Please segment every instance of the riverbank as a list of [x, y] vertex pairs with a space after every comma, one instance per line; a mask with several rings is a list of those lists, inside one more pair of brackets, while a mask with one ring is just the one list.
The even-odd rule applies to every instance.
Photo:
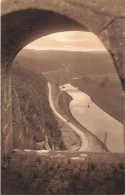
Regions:
[[[118, 78], [117, 75], [110, 75], [106, 77], [103, 76], [97, 77], [87, 75], [82, 78], [74, 79], [71, 80], [71, 84], [75, 87], [78, 87], [79, 90], [85, 93], [91, 97], [93, 102], [97, 105], [103, 110], [111, 116], [117, 120], [122, 123], [124, 122], [124, 99], [123, 94], [122, 87]], [[107, 78], [107, 81], [105, 81], [106, 79], [104, 78]]]
[[[60, 128], [62, 133], [63, 141], [67, 149], [68, 150], [72, 151], [76, 151], [79, 150], [81, 144], [81, 140], [80, 138], [72, 129], [67, 123], [60, 119], [60, 117], [56, 117], [58, 116], [54, 113], [55, 116], [57, 121], [58, 121], [59, 125]], [[60, 109], [58, 103], [58, 97], [60, 93], [59, 88], [54, 85], [51, 83], [49, 83], [51, 87], [51, 98], [55, 108], [59, 114], [61, 114]], [[66, 114], [64, 117], [66, 118]], [[49, 91], [48, 92], [49, 94]]]
[[[83, 126], [90, 132], [98, 138], [101, 142], [105, 142], [106, 145], [108, 149], [112, 152], [124, 152], [124, 142], [123, 138], [124, 136], [123, 127], [122, 123], [121, 123], [115, 119], [105, 112], [94, 103], [91, 99], [91, 97], [86, 94], [70, 84], [66, 84], [60, 87], [60, 89], [64, 92], [71, 96], [72, 100], [68, 103], [71, 105], [65, 105], [69, 107], [70, 111], [68, 111], [68, 115], [71, 111], [71, 115]], [[64, 108], [63, 106], [63, 111], [65, 112]], [[63, 98], [65, 99], [67, 96]]]
[[[57, 91], [59, 92], [56, 94], [55, 101], [56, 99], [55, 105], [57, 110], [68, 122], [69, 124], [70, 122], [82, 132], [83, 132], [84, 136], [86, 136], [87, 139], [89, 144], [88, 143], [87, 151], [92, 152], [108, 152], [108, 150], [104, 144], [104, 143], [99, 140], [96, 136], [91, 133], [77, 122], [72, 115], [68, 107], [68, 103], [70, 100], [70, 96], [69, 96], [65, 93]], [[66, 94], [68, 102], [64, 97]], [[63, 101], [59, 101], [61, 100], [60, 97], [63, 97]], [[52, 87], [52, 84], [51, 85]]]

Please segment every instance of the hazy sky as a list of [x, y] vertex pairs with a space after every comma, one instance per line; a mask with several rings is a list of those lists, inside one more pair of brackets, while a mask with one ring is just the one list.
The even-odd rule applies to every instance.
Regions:
[[25, 47], [27, 49], [44, 50], [60, 50], [77, 51], [98, 51], [102, 52], [107, 50], [105, 48], [103, 45], [100, 40], [99, 40], [95, 34], [88, 32], [69, 31], [67, 32], [61, 32], [48, 35], [36, 40]]

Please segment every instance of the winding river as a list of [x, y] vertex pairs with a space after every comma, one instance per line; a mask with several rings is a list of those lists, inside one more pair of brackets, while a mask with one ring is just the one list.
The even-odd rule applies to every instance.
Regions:
[[111, 152], [116, 152], [120, 153], [124, 152], [124, 131], [123, 124], [118, 121], [107, 113], [105, 112], [92, 101], [90, 96], [81, 91], [76, 87], [75, 87], [70, 84], [66, 84], [62, 86], [60, 86], [61, 91], [65, 91], [72, 97], [72, 101], [70, 103], [69, 107], [71, 112], [74, 117], [80, 124], [86, 128], [92, 133], [98, 137], [101, 141], [104, 141], [105, 138], [105, 141], [106, 145]]

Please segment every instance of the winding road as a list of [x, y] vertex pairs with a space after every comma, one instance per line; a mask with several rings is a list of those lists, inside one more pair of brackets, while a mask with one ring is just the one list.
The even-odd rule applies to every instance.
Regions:
[[69, 126], [70, 126], [77, 135], [79, 135], [79, 136], [81, 140], [81, 145], [78, 151], [86, 151], [88, 146], [88, 141], [84, 133], [71, 123], [70, 120], [68, 123], [67, 121], [63, 116], [59, 114], [55, 108], [55, 107], [52, 100], [52, 92], [51, 85], [48, 81], [49, 96], [49, 100], [50, 106], [53, 111], [57, 116], [58, 117], [63, 121]]

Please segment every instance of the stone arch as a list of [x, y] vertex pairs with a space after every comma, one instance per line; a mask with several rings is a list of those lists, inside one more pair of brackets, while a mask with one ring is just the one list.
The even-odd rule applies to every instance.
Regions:
[[[30, 42], [42, 36], [55, 32], [63, 31], [68, 30], [79, 30], [90, 31], [94, 33], [99, 37], [106, 47], [109, 52], [112, 56], [120, 78], [123, 82], [124, 77], [123, 60], [123, 54], [124, 18], [124, 12], [123, 8], [124, 2], [123, 0], [120, 3], [116, 0], [110, 0], [110, 4], [108, 0], [101, 0], [101, 2], [95, 1], [84, 1], [78, 0], [77, 2], [74, 0], [49, 0], [45, 1], [33, 0], [18, 0], [20, 1], [12, 0], [10, 3], [9, 0], [4, 0], [2, 3], [2, 69], [2, 144], [3, 156], [7, 156], [12, 150], [12, 141], [11, 106], [12, 102], [11, 97], [11, 79], [10, 77], [11, 65], [15, 57], [20, 50], [26, 45]], [[115, 4], [112, 3], [115, 1]]]

